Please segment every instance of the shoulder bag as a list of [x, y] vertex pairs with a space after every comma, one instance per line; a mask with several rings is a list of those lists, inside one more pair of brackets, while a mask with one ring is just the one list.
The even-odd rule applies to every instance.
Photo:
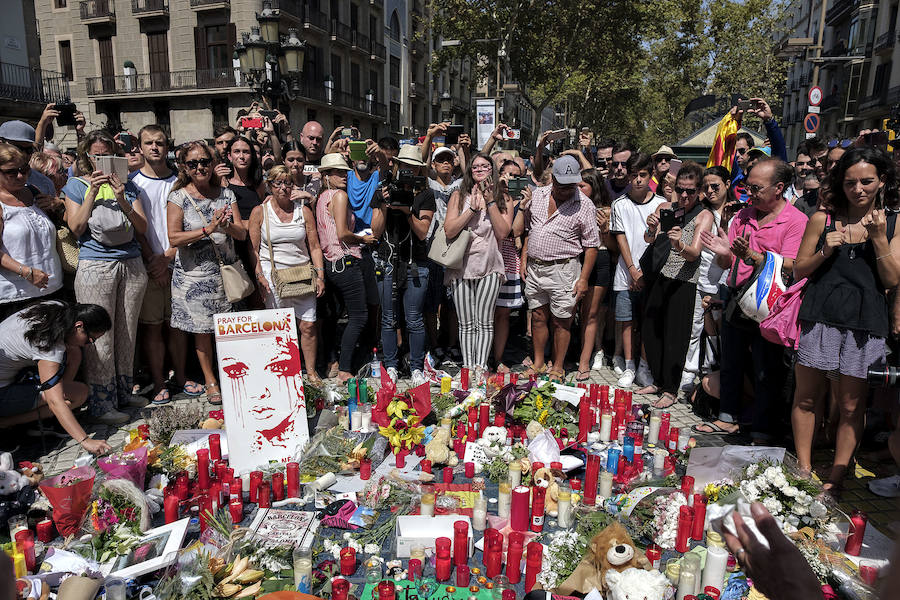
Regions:
[[[255, 285], [248, 275], [239, 261], [231, 265], [225, 264], [217, 248], [216, 243], [212, 240], [210, 231], [209, 239], [220, 267], [220, 271], [223, 281], [223, 286], [227, 300], [231, 303], [236, 303], [250, 295], [255, 290]], [[204, 227], [209, 226], [209, 223], [203, 215], [196, 203], [189, 193], [184, 192], [186, 196], [194, 207], [198, 214], [205, 223]]]
[[[87, 224], [92, 238], [103, 245], [109, 247], [115, 247], [131, 242], [134, 238], [134, 229], [128, 217], [124, 214], [114, 193], [111, 186], [107, 183], [100, 186], [94, 200], [92, 211]], [[90, 182], [80, 177], [77, 180], [90, 187]]]
[[278, 298], [286, 298], [307, 296], [316, 292], [316, 287], [311, 262], [283, 269], [276, 269], [269, 223], [270, 219], [268, 207], [264, 203], [263, 208], [266, 229], [268, 250], [270, 255], [271, 269], [271, 281]]
[[443, 222], [435, 231], [428, 254], [428, 258], [445, 268], [457, 270], [462, 268], [466, 250], [468, 249], [472, 234], [466, 227], [455, 237], [451, 239], [447, 238]]

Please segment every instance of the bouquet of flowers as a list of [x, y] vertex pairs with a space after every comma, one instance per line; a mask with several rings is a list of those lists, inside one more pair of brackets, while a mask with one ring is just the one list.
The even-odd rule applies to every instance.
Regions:
[[551, 533], [548, 540], [543, 540], [547, 548], [542, 564], [542, 568], [536, 580], [547, 590], [552, 590], [567, 578], [582, 559], [584, 548], [581, 547], [579, 534], [573, 530], [562, 530]]
[[77, 533], [84, 518], [91, 501], [91, 494], [96, 474], [95, 470], [88, 466], [71, 469], [61, 474], [42, 481], [39, 486], [53, 508], [53, 520], [59, 533], [64, 537]]
[[567, 402], [558, 400], [553, 397], [555, 386], [551, 383], [545, 383], [540, 386], [536, 384], [518, 398], [514, 403], [512, 411], [512, 417], [519, 422], [528, 423], [534, 421], [546, 428], [551, 428], [558, 432], [563, 428], [575, 427], [578, 422], [578, 416], [577, 409]]
[[666, 493], [657, 494], [645, 504], [637, 506], [632, 514], [632, 522], [637, 523], [637, 531], [638, 537], [650, 539], [664, 549], [674, 550], [678, 524], [680, 507], [688, 503], [682, 491], [667, 490]]
[[821, 489], [815, 482], [799, 477], [783, 464], [770, 461], [763, 461], [746, 466], [739, 478], [738, 491], [751, 502], [761, 502], [781, 524], [784, 532], [789, 534], [795, 532], [802, 527], [810, 526], [819, 531], [832, 521], [827, 505], [819, 497]]
[[394, 454], [398, 454], [402, 451], [410, 451], [424, 439], [425, 433], [425, 427], [421, 425], [423, 419], [431, 412], [430, 391], [428, 384], [424, 384], [401, 395], [396, 395], [396, 388], [391, 383], [380, 388], [376, 396], [378, 401], [372, 411], [372, 422], [379, 424], [379, 433], [387, 439]]
[[139, 489], [143, 489], [148, 460], [148, 452], [146, 446], [141, 446], [130, 451], [112, 454], [98, 459], [98, 466], [107, 474], [107, 479], [125, 479], [135, 484]]

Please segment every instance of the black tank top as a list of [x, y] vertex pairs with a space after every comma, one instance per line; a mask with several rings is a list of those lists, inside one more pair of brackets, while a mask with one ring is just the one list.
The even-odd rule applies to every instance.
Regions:
[[[856, 244], [846, 244], [835, 248], [834, 252], [809, 278], [799, 313], [800, 320], [824, 324], [840, 328], [866, 332], [874, 336], [886, 338], [890, 332], [889, 310], [885, 289], [878, 274], [875, 250], [871, 240]], [[887, 240], [891, 240], [894, 234], [898, 213], [887, 213]], [[824, 245], [826, 232], [834, 229], [832, 215], [817, 244], [817, 253]]]
[[229, 183], [228, 187], [236, 196], [238, 207], [241, 217], [244, 221], [248, 221], [253, 209], [261, 203], [261, 200], [255, 189], [246, 186]]

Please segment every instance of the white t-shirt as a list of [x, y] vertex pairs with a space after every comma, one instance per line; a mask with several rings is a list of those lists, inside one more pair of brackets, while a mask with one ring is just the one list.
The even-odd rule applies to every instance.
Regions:
[[[638, 262], [649, 244], [644, 241], [644, 233], [647, 227], [647, 217], [654, 212], [658, 206], [666, 202], [662, 196], [654, 195], [645, 204], [635, 204], [628, 195], [622, 195], [611, 204], [610, 233], [624, 233], [631, 253], [632, 260], [639, 269]], [[620, 254], [616, 268], [613, 285], [614, 291], [627, 291], [632, 282], [632, 278], [626, 265], [625, 259]]]
[[429, 178], [428, 183], [429, 187], [434, 193], [436, 209], [435, 214], [428, 232], [426, 239], [430, 240], [436, 228], [439, 224], [443, 223], [446, 217], [448, 203], [453, 192], [458, 190], [463, 182], [461, 178], [456, 179], [446, 186], [436, 179]]
[[166, 211], [168, 196], [177, 178], [174, 173], [164, 179], [149, 177], [140, 171], [136, 171], [130, 175], [130, 181], [139, 189], [141, 201], [148, 223], [148, 227], [146, 236], [154, 254], [161, 254], [170, 248], [168, 241]]
[[39, 360], [46, 360], [62, 364], [65, 354], [65, 345], [61, 343], [47, 351], [36, 348], [25, 339], [24, 335], [30, 325], [20, 317], [21, 313], [28, 309], [26, 308], [12, 315], [0, 323], [0, 387], [6, 387], [14, 382], [19, 372], [26, 368], [35, 366]]

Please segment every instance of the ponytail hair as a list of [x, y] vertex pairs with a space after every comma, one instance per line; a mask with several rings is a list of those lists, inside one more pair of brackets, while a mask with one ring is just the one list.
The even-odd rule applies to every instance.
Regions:
[[64, 343], [66, 337], [72, 330], [77, 322], [83, 323], [84, 329], [92, 334], [98, 335], [106, 332], [112, 328], [112, 322], [107, 310], [97, 304], [76, 304], [58, 301], [45, 301], [32, 306], [21, 313], [21, 318], [29, 325], [23, 337], [31, 344], [40, 350], [47, 351], [60, 344]]

